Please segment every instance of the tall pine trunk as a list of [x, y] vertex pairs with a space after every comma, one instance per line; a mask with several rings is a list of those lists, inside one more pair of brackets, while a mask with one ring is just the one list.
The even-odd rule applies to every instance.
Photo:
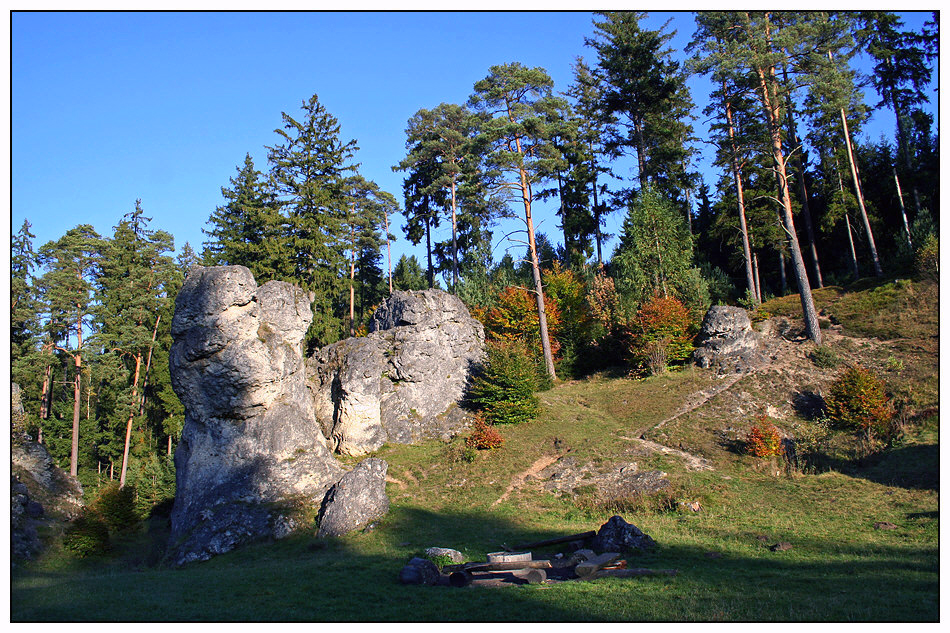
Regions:
[[458, 274], [457, 243], [457, 214], [456, 183], [454, 175], [451, 182], [451, 199], [452, 239], [453, 275], [452, 293], [457, 292]]
[[908, 245], [912, 251], [913, 250], [913, 246], [903, 197], [896, 167], [894, 167], [893, 172], [898, 198], [900, 205], [902, 220]]
[[141, 353], [137, 353], [135, 357], [135, 369], [132, 390], [132, 403], [127, 421], [122, 464], [120, 474], [120, 488], [125, 486], [129, 457], [132, 427], [136, 406], [138, 384], [140, 373], [142, 357]]
[[864, 203], [864, 199], [857, 168], [857, 164], [855, 159], [844, 109], [841, 109], [840, 113], [848, 158], [859, 208], [863, 223], [868, 237], [870, 250], [873, 264], [876, 276], [881, 277], [883, 274], [871, 227]]
[[388, 275], [389, 291], [391, 295], [393, 291], [392, 271], [391, 256], [391, 241], [389, 237], [390, 233], [389, 233], [388, 210], [387, 212], [384, 207], [384, 219], [386, 232], [387, 246], [387, 255]]
[[[860, 280], [860, 275], [857, 257], [849, 215], [845, 207], [845, 218], [851, 257], [852, 269], [855, 281]], [[841, 194], [842, 204], [844, 200], [844, 190], [843, 183], [840, 172], [840, 168], [837, 159], [835, 155], [835, 171], [839, 184], [839, 190]]]
[[[808, 248], [812, 260], [816, 284], [819, 288], [823, 287], [823, 283], [810, 210], [809, 200], [805, 180], [805, 165], [800, 147], [800, 140], [797, 136], [797, 129], [794, 118], [794, 110], [790, 90], [787, 94], [787, 117], [791, 141], [794, 148], [800, 149], [793, 152], [802, 207], [801, 215], [804, 222]], [[783, 64], [783, 77], [786, 88], [788, 90], [788, 84], [787, 70]]]
[[[759, 64], [755, 69], [758, 76], [762, 102], [771, 141], [771, 148], [778, 188], [781, 215], [789, 240], [794, 272], [798, 285], [806, 333], [809, 338], [817, 344], [821, 345], [821, 334], [810, 286], [795, 228], [789, 191], [785, 159], [782, 144], [780, 106], [777, 96], [774, 92], [777, 85], [775, 66]], [[768, 24], [766, 22], [766, 39], [771, 40]]]
[[[737, 190], [738, 210], [746, 274], [747, 286], [756, 303], [761, 301], [754, 278], [753, 269], [753, 260], [748, 233], [745, 211], [744, 194], [740, 165], [738, 159], [738, 150], [735, 140], [735, 134], [731, 107], [731, 103], [727, 101], [725, 105], [725, 112], [731, 148], [731, 159], [734, 178]], [[723, 83], [723, 90], [725, 93], [725, 83]]]
[[77, 306], [77, 349], [74, 354], [75, 372], [76, 372], [74, 386], [74, 400], [70, 470], [70, 474], [74, 477], [78, 475], [78, 460], [80, 421], [81, 399], [81, 380], [82, 358], [81, 352], [83, 343], [82, 316], [82, 310], [80, 306]]

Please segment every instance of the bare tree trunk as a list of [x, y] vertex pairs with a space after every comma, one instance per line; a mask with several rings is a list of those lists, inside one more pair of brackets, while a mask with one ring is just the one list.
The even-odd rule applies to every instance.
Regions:
[[[823, 287], [823, 283], [812, 223], [809, 200], [805, 182], [805, 166], [800, 147], [800, 140], [797, 136], [797, 129], [794, 118], [794, 110], [790, 92], [787, 92], [787, 117], [790, 135], [793, 148], [799, 148], [799, 151], [793, 151], [794, 159], [798, 177], [799, 191], [802, 203], [802, 217], [805, 227], [805, 233], [813, 265], [816, 283], [819, 288]], [[787, 89], [788, 84], [787, 69], [783, 64], [783, 77]]]
[[[46, 367], [44, 374], [44, 378], [42, 386], [40, 409], [40, 418], [44, 420], [48, 419], [50, 414], [52, 394], [52, 363], [49, 363]], [[52, 356], [52, 343], [49, 346], [49, 355]]]
[[[798, 286], [802, 308], [806, 333], [815, 344], [821, 345], [821, 333], [808, 279], [795, 229], [792, 213], [792, 207], [788, 189], [787, 174], [781, 136], [781, 127], [780, 106], [776, 95], [772, 93], [770, 86], [774, 88], [777, 83], [774, 66], [756, 68], [762, 94], [762, 99], [771, 139], [771, 146], [777, 181], [782, 218], [790, 243], [793, 267]], [[766, 25], [766, 38], [771, 37]]]
[[391, 242], [389, 236], [390, 235], [389, 231], [388, 212], [384, 209], [384, 217], [387, 245], [387, 257], [388, 271], [389, 291], [391, 295], [393, 291], [392, 273], [391, 254]]
[[172, 436], [170, 435], [168, 437], [167, 450], [167, 454], [170, 458], [172, 455]]
[[[432, 257], [430, 227], [430, 219], [428, 215], [426, 217], [426, 237], [427, 259], [427, 280], [429, 289], [434, 288], [434, 279]], [[428, 212], [428, 201], [426, 198], [426, 208]]]
[[[548, 332], [545, 304], [534, 230], [531, 208], [531, 194], [526, 172], [521, 168], [520, 174], [526, 226], [528, 234], [529, 248], [539, 319], [539, 332], [546, 369], [552, 380], [557, 380]], [[517, 143], [520, 154], [520, 139]]]
[[146, 393], [150, 372], [150, 365], [154, 346], [157, 336], [157, 331], [161, 317], [160, 313], [156, 319], [152, 337], [148, 352], [142, 388], [142, 394], [140, 400], [139, 416], [144, 415], [144, 408], [146, 400]]
[[899, 200], [902, 218], [908, 245], [913, 251], [913, 246], [903, 198], [899, 179], [896, 167], [894, 167], [893, 172], [898, 198]]
[[840, 113], [844, 133], [847, 152], [860, 213], [862, 218], [869, 241], [869, 246], [871, 253], [875, 274], [880, 277], [884, 275], [881, 266], [868, 216], [866, 210], [855, 158], [853, 152], [851, 141], [844, 109], [841, 109]]
[[74, 355], [75, 371], [74, 400], [71, 455], [70, 462], [70, 472], [73, 477], [78, 475], [79, 427], [80, 420], [81, 398], [81, 381], [82, 359], [81, 353], [83, 344], [82, 315], [82, 309], [77, 305], [77, 349]]
[[132, 404], [127, 422], [122, 464], [120, 474], [120, 488], [125, 486], [130, 448], [132, 426], [136, 407], [137, 391], [141, 365], [142, 357], [140, 352], [135, 357], [135, 369], [132, 390]]
[[597, 198], [597, 190], [596, 173], [595, 173], [593, 185], [593, 207], [595, 218], [595, 235], [598, 267], [602, 262], [602, 245], [601, 224], [600, 209]]
[[457, 245], [457, 211], [456, 188], [455, 178], [453, 177], [451, 184], [451, 202], [452, 206], [451, 210], [452, 228], [452, 243], [453, 265], [453, 277], [452, 292], [457, 292], [458, 272]]
[[[846, 226], [851, 256], [852, 268], [853, 274], [856, 282], [860, 278], [860, 274], [853, 237], [852, 230], [850, 223], [850, 218], [846, 207], [845, 214]], [[842, 196], [842, 202], [844, 199], [844, 189], [837, 158], [835, 158], [835, 165], [837, 178], [839, 182], [839, 190]]]
[[757, 305], [761, 303], [762, 299], [760, 282], [758, 261], [757, 254], [753, 254], [754, 276], [754, 282], [753, 295]]
[[[743, 183], [742, 182], [740, 165], [738, 159], [738, 149], [736, 145], [734, 127], [730, 102], [725, 102], [725, 112], [732, 153], [732, 165], [734, 178], [737, 190], [738, 209], [748, 290], [753, 296], [756, 303], [761, 301], [753, 274], [752, 257], [745, 212]], [[725, 82], [722, 88], [725, 94]]]
[[637, 119], [634, 123], [635, 134], [637, 141], [638, 180], [641, 190], [645, 185], [645, 156], [646, 148], [643, 133], [643, 122]]

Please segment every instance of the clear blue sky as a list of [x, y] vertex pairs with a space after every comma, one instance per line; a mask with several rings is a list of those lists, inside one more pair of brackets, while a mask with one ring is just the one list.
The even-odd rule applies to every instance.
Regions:
[[[390, 170], [405, 154], [405, 126], [412, 113], [444, 102], [465, 103], [475, 82], [485, 76], [492, 65], [517, 61], [547, 69], [560, 92], [571, 83], [574, 57], [596, 58], [583, 40], [593, 32], [590, 12], [492, 13], [405, 13], [13, 13], [12, 18], [12, 190], [11, 229], [15, 234], [25, 218], [31, 222], [36, 248], [80, 223], [90, 223], [105, 236], [139, 198], [154, 227], [172, 232], [179, 248], [187, 241], [200, 252], [209, 213], [223, 201], [220, 191], [249, 152], [260, 170], [267, 170], [265, 145], [275, 144], [282, 111], [297, 116], [302, 101], [314, 94], [341, 123], [344, 140], [357, 139], [362, 174], [401, 199], [401, 175]], [[680, 56], [695, 27], [690, 13], [652, 13], [645, 24], [654, 29], [671, 17], [678, 34], [671, 44]], [[883, 109], [862, 132], [866, 138], [893, 137], [893, 114]], [[703, 137], [702, 108], [707, 101], [708, 85], [701, 77], [690, 80], [698, 116], [697, 133]], [[401, 229], [405, 219], [395, 218], [394, 262], [403, 251], [423, 257], [424, 249], [410, 247]], [[558, 242], [557, 219], [550, 204], [540, 209], [541, 230]], [[930, 13], [903, 14], [907, 26], [920, 27]], [[615, 234], [623, 218], [617, 212], [606, 229]], [[708, 164], [700, 163], [711, 185], [716, 179]], [[496, 261], [504, 253], [504, 243], [495, 250]], [[867, 94], [868, 104], [877, 102], [876, 94]], [[617, 170], [629, 177], [629, 167]]]

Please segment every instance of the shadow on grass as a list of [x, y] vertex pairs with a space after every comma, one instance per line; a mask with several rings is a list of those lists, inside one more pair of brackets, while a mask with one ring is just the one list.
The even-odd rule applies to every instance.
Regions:
[[[696, 530], [697, 543], [721, 543], [722, 558], [707, 557], [709, 545], [667, 545], [661, 541], [654, 551], [627, 558], [631, 567], [678, 568], [676, 578], [611, 579], [532, 586], [454, 588], [405, 586], [397, 581], [402, 565], [429, 546], [453, 547], [476, 561], [506, 545], [564, 536], [556, 529], [526, 529], [504, 515], [471, 512], [439, 513], [412, 507], [397, 507], [373, 530], [318, 544], [311, 536], [299, 535], [278, 542], [253, 545], [209, 561], [177, 569], [159, 568], [144, 570], [95, 569], [23, 570], [13, 575], [11, 590], [12, 621], [445, 621], [649, 621], [872, 620], [931, 621], [938, 617], [937, 545], [915, 549], [900, 545], [849, 545], [847, 540], [794, 539], [794, 550], [771, 553], [753, 539], [728, 528]], [[537, 558], [560, 550], [549, 548], [533, 550]]]
[[939, 491], [939, 446], [935, 444], [919, 444], [888, 449], [856, 460], [846, 460], [823, 457], [823, 463], [835, 470], [853, 477], [864, 479], [883, 485], [912, 489]]

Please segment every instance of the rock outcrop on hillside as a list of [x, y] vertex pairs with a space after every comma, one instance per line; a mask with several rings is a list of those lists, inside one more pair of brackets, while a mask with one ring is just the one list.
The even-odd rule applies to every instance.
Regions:
[[11, 419], [14, 430], [11, 446], [11, 562], [33, 558], [44, 546], [38, 535], [38, 528], [62, 523], [76, 517], [82, 509], [83, 490], [77, 479], [71, 476], [55, 465], [44, 445], [33, 441], [23, 433], [26, 416], [22, 405], [20, 387], [12, 382], [11, 395]]
[[315, 416], [305, 377], [302, 342], [312, 318], [309, 296], [289, 283], [272, 281], [258, 287], [249, 269], [239, 266], [194, 268], [189, 274], [176, 300], [170, 363], [172, 383], [185, 408], [185, 420], [181, 441], [175, 455], [177, 490], [172, 516], [171, 557], [176, 564], [205, 559], [249, 541], [284, 536], [297, 527], [293, 509], [301, 503], [319, 505], [328, 489], [345, 471], [331, 455]]
[[281, 537], [310, 524], [313, 508], [322, 507], [320, 535], [340, 535], [376, 519], [389, 509], [385, 488], [386, 462], [368, 459], [348, 473], [331, 453], [365, 454], [388, 442], [408, 443], [426, 438], [452, 436], [466, 421], [457, 404], [466, 389], [470, 366], [482, 358], [484, 333], [459, 299], [440, 291], [397, 292], [376, 311], [369, 337], [347, 339], [322, 349], [305, 362], [302, 342], [312, 319], [309, 296], [291, 284], [273, 281], [258, 286], [249, 270], [242, 266], [197, 267], [190, 271], [176, 300], [170, 366], [173, 387], [185, 407], [185, 425], [175, 457], [177, 485], [168, 558], [176, 564], [205, 559], [251, 541]]
[[484, 333], [482, 325], [472, 317], [459, 298], [439, 290], [397, 291], [377, 309], [370, 324], [370, 334], [365, 337], [347, 339], [321, 349], [307, 361], [307, 371], [313, 393], [316, 413], [331, 449], [344, 454], [361, 455], [377, 449], [385, 442], [410, 443], [429, 438], [449, 438], [465, 424], [465, 414], [458, 407], [467, 386], [471, 368], [484, 356]]
[[744, 373], [762, 365], [768, 359], [760, 351], [761, 337], [754, 331], [747, 311], [739, 307], [727, 306], [712, 306], [705, 315], [697, 341], [697, 348], [694, 352], [694, 359], [699, 367], [716, 369], [720, 373], [735, 372]]

